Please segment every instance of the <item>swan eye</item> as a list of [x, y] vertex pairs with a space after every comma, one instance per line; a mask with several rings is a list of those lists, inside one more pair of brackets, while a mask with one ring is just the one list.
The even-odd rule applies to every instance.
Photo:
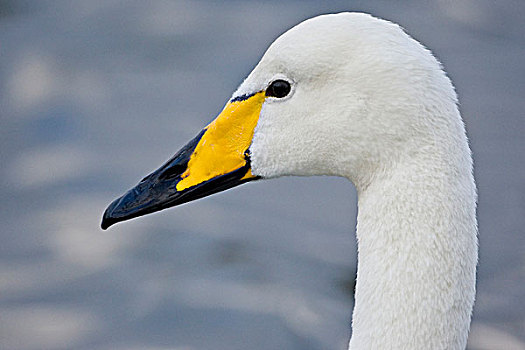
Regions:
[[280, 98], [282, 98], [288, 95], [291, 90], [291, 86], [290, 83], [284, 80], [279, 79], [274, 81], [270, 84], [266, 90], [266, 96]]

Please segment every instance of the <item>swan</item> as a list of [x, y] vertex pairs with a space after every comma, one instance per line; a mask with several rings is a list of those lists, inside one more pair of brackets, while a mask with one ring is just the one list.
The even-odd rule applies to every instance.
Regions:
[[465, 349], [475, 295], [477, 251], [476, 191], [471, 154], [453, 85], [434, 55], [395, 24], [363, 13], [341, 13], [318, 16], [304, 21], [283, 34], [273, 42], [254, 69], [234, 93], [218, 117], [160, 168], [145, 178], [135, 187], [109, 205], [103, 216], [102, 228], [106, 229], [113, 224], [203, 197], [250, 181], [292, 175], [304, 176], [327, 175], [346, 177], [355, 185], [358, 195], [357, 239], [358, 243], [358, 269], [349, 349]]

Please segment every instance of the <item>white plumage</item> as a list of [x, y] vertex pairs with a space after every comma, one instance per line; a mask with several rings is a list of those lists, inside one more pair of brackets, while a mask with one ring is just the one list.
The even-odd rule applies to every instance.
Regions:
[[292, 91], [285, 99], [267, 99], [263, 106], [250, 148], [253, 174], [267, 178], [288, 175], [333, 175], [345, 177], [354, 183], [358, 191], [358, 269], [351, 349], [465, 349], [475, 292], [475, 278], [477, 259], [476, 191], [472, 171], [472, 162], [463, 123], [457, 108], [457, 98], [453, 86], [432, 54], [395, 24], [360, 13], [342, 13], [313, 18], [294, 27], [275, 41], [249, 76], [238, 89], [234, 96], [261, 90], [278, 77], [293, 82]]
[[352, 350], [375, 349], [421, 350], [426, 349], [465, 349], [474, 299], [477, 256], [476, 192], [472, 171], [472, 161], [453, 86], [432, 54], [395, 24], [358, 12], [316, 17], [301, 23], [284, 34], [274, 42], [219, 116], [170, 160], [109, 206], [104, 214], [102, 227], [160, 210], [214, 193], [260, 177], [267, 178], [289, 175], [333, 175], [347, 178], [355, 184], [358, 192], [358, 269], [353, 320], [353, 335], [349, 345]]

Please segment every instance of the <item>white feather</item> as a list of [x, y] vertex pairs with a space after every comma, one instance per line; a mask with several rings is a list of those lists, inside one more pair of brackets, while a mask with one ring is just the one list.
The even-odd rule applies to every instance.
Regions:
[[317, 17], [301, 23], [284, 34], [273, 43], [250, 75], [234, 95], [263, 90], [276, 77], [293, 82], [292, 92], [284, 99], [267, 99], [263, 107], [251, 146], [253, 174], [269, 178], [287, 175], [333, 175], [345, 177], [354, 183], [358, 191], [358, 270], [351, 349], [465, 349], [474, 299], [477, 256], [476, 190], [473, 177], [471, 156], [452, 84], [432, 54], [395, 24], [360, 13], [342, 13]]

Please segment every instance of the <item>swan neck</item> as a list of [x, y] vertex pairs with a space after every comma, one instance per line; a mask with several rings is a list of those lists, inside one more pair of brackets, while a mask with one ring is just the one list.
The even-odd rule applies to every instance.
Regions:
[[358, 248], [358, 269], [353, 320], [353, 334], [349, 348], [353, 350], [368, 349], [465, 349], [475, 291], [475, 273], [477, 261], [477, 227], [475, 215], [476, 197], [474, 181], [472, 176], [470, 154], [465, 142], [462, 157], [442, 157], [436, 150], [405, 161], [358, 191], [359, 203], [357, 232]]

